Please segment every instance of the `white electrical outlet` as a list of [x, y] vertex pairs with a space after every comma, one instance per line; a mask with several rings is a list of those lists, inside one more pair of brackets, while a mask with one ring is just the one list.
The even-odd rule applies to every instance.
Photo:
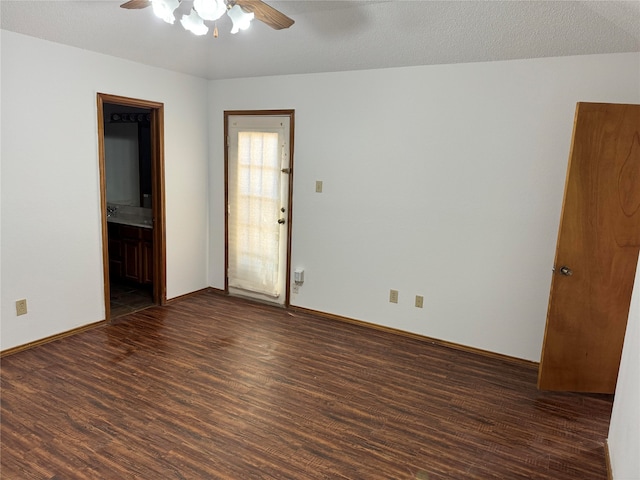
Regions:
[[423, 296], [419, 295], [416, 295], [415, 300], [415, 307], [419, 308], [423, 308]]
[[389, 302], [398, 304], [398, 301], [399, 294], [398, 290], [391, 289], [390, 292], [389, 298]]
[[16, 312], [17, 316], [23, 315], [27, 314], [27, 303], [26, 299], [23, 299], [16, 301]]
[[322, 193], [323, 189], [323, 182], [317, 179], [315, 189], [316, 193]]

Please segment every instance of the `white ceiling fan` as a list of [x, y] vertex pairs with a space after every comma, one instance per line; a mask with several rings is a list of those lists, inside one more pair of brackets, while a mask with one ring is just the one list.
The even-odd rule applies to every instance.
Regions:
[[[216, 21], [226, 13], [234, 23], [231, 33], [236, 33], [240, 30], [246, 29], [254, 18], [277, 30], [285, 29], [294, 24], [293, 20], [261, 0], [194, 0], [190, 15], [183, 15], [180, 21], [184, 28], [197, 35], [207, 34], [208, 28], [203, 21]], [[152, 6], [155, 14], [166, 22], [173, 24], [175, 20], [175, 11], [179, 6], [182, 0], [130, 0], [119, 6], [126, 9], [140, 9]], [[217, 28], [214, 28], [214, 36], [217, 36]]]

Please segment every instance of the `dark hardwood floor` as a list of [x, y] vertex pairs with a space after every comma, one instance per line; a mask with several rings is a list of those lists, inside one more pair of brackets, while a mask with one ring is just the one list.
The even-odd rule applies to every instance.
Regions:
[[1, 479], [79, 479], [366, 479], [550, 479], [606, 479], [604, 448], [613, 397], [609, 396], [537, 391], [535, 366], [486, 357], [383, 331], [203, 292], [162, 307], [154, 307], [119, 318], [108, 325], [4, 357], [1, 366]]

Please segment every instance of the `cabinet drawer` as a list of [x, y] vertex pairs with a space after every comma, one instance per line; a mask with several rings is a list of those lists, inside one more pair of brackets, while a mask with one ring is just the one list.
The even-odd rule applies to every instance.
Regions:
[[140, 239], [142, 229], [138, 227], [124, 225], [120, 225], [120, 234], [123, 239], [127, 239], [136, 240]]

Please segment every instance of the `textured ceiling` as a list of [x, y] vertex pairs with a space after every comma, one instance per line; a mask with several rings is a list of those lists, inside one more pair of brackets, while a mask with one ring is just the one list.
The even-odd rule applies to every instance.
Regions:
[[[179, 22], [169, 25], [156, 18], [151, 9], [127, 10], [118, 7], [124, 0], [64, 1], [0, 0], [1, 25], [3, 29], [209, 79], [214, 79], [353, 70], [404, 66], [457, 63], [557, 56], [640, 51], [640, 2], [594, 1], [327, 1], [266, 1], [296, 21], [289, 30], [277, 31], [255, 21], [250, 30], [231, 35], [229, 18], [218, 21], [219, 38], [195, 36], [183, 30]], [[192, 2], [184, 0], [178, 12], [188, 12]]]

